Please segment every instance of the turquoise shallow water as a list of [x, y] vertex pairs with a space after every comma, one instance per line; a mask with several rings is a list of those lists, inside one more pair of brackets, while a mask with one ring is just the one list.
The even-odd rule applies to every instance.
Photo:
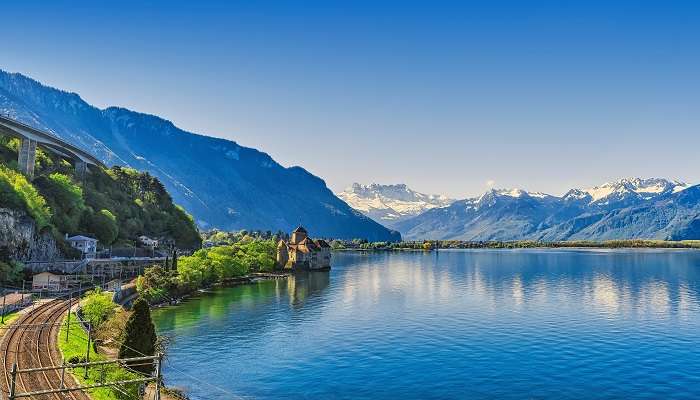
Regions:
[[442, 251], [438, 255], [418, 253], [334, 253], [333, 271], [218, 290], [177, 306], [153, 312], [158, 331], [170, 339], [164, 371], [168, 385], [187, 388], [193, 399], [255, 398], [260, 399], [523, 399], [700, 399], [700, 251], [623, 250], [611, 251], [577, 250], [481, 250], [473, 251]]

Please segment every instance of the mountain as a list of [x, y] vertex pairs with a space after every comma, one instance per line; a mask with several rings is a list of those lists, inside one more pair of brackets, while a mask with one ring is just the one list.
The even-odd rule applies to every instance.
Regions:
[[399, 240], [400, 236], [353, 209], [333, 194], [322, 180], [300, 167], [283, 167], [266, 154], [257, 150], [241, 146], [232, 141], [195, 134], [178, 128], [171, 122], [158, 117], [115, 107], [99, 109], [85, 102], [77, 95], [45, 86], [36, 81], [17, 73], [11, 74], [0, 70], [0, 113], [56, 135], [93, 153], [108, 165], [119, 165], [147, 171], [163, 182], [175, 201], [191, 213], [201, 227], [229, 230], [242, 229], [279, 230], [288, 231], [303, 223], [312, 234], [320, 237], [361, 238], [372, 240]]
[[357, 210], [388, 227], [393, 227], [397, 223], [430, 209], [448, 206], [453, 200], [441, 195], [430, 195], [417, 192], [409, 188], [405, 184], [385, 185], [375, 184], [365, 185], [355, 184], [336, 195]]
[[690, 186], [684, 183], [658, 178], [645, 179], [632, 178], [624, 179], [587, 189], [572, 189], [561, 197], [529, 192], [520, 189], [502, 190], [491, 190], [479, 197], [457, 201], [445, 208], [434, 209], [396, 224], [395, 228], [401, 232], [406, 239], [447, 239], [480, 241], [497, 240], [539, 240], [546, 241], [569, 240], [599, 240], [640, 238], [681, 240], [690, 239], [700, 239], [700, 186]]

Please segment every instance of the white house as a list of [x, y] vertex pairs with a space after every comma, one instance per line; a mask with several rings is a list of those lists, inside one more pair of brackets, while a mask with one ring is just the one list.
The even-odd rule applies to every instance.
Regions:
[[75, 235], [77, 236], [67, 237], [66, 240], [72, 247], [78, 249], [82, 253], [85, 258], [95, 258], [97, 249], [97, 244], [98, 240], [93, 238], [80, 235]]
[[159, 246], [159, 241], [155, 239], [150, 238], [144, 235], [138, 237], [140, 243], [145, 246], [148, 247], [155, 248]]
[[68, 288], [69, 280], [67, 274], [57, 271], [46, 271], [34, 275], [32, 279], [32, 290], [39, 291], [60, 291]]

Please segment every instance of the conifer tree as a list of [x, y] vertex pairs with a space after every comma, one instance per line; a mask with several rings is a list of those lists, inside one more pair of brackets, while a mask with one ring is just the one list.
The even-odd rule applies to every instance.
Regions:
[[[139, 297], [134, 303], [132, 308], [133, 312], [126, 323], [123, 340], [119, 352], [119, 358], [129, 358], [147, 356], [151, 356], [155, 354], [156, 337], [155, 327], [151, 319], [150, 310], [148, 304], [144, 299]], [[148, 374], [152, 372], [153, 368], [152, 364], [143, 365], [143, 362], [136, 362], [137, 365], [126, 365], [130, 368], [136, 371]]]
[[177, 273], [177, 269], [178, 255], [177, 250], [175, 247], [172, 252], [172, 270], [176, 272], [174, 273]]

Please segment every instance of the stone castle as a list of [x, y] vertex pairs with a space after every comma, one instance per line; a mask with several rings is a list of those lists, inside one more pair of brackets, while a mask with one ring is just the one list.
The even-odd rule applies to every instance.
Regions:
[[313, 240], [308, 237], [308, 232], [303, 227], [299, 226], [292, 233], [288, 242], [280, 240], [277, 246], [277, 262], [279, 267], [287, 269], [298, 270], [330, 270], [331, 249], [329, 244], [325, 241], [321, 239]]

